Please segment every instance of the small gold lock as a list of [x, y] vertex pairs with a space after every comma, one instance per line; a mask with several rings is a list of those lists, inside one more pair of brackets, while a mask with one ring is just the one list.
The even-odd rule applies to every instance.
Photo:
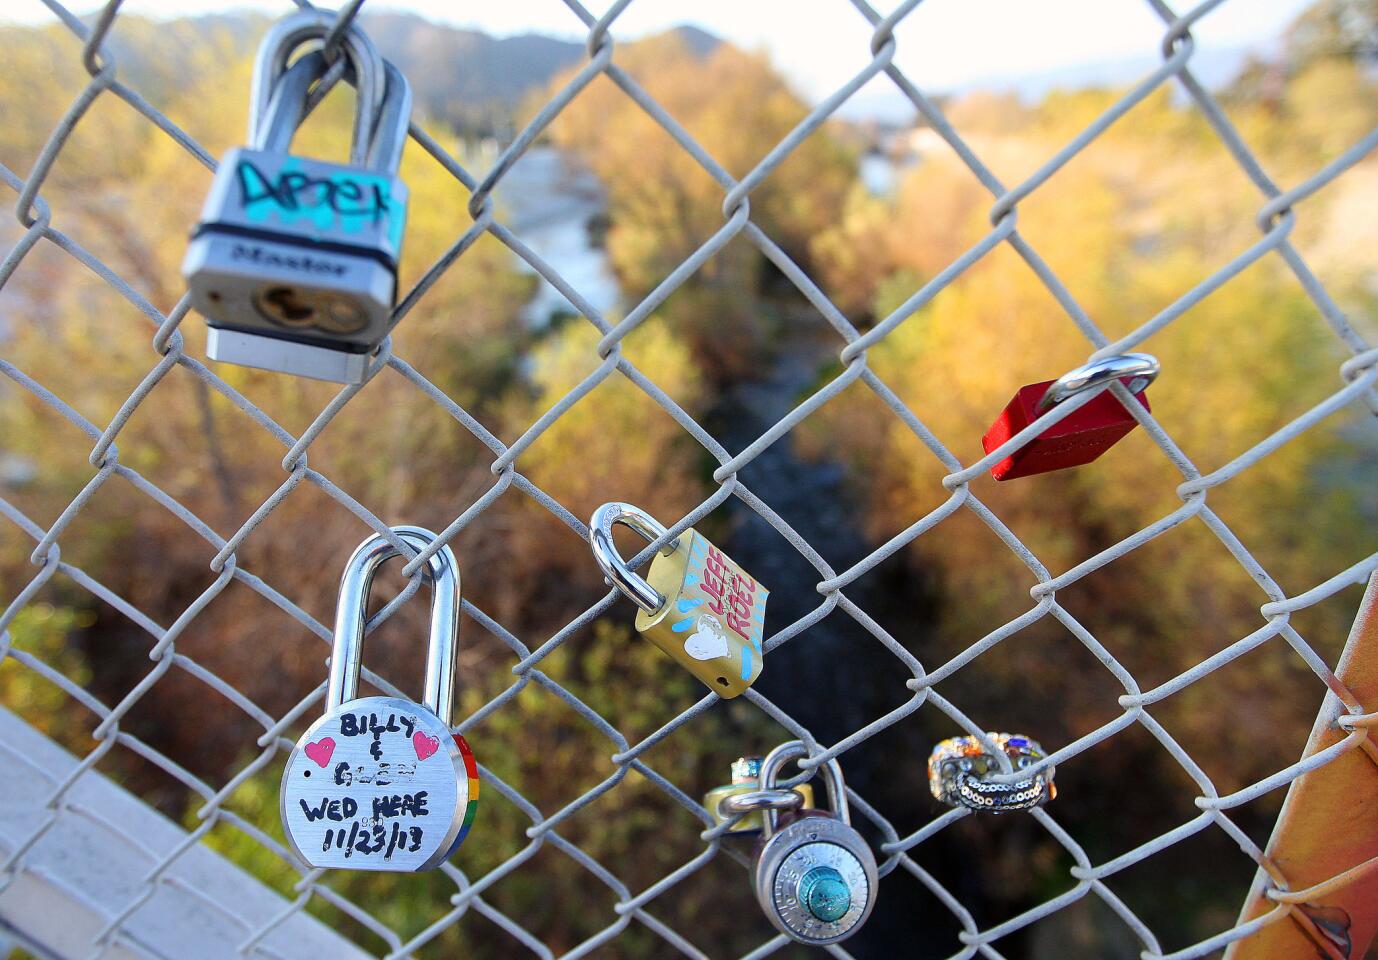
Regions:
[[[759, 775], [762, 757], [746, 757], [737, 759], [732, 765], [732, 782], [712, 789], [704, 797], [703, 804], [717, 824], [721, 824], [735, 816], [720, 809], [722, 801], [728, 797], [760, 790]], [[762, 813], [758, 811], [743, 815], [727, 832], [731, 834], [758, 834], [763, 828]], [[811, 783], [801, 783], [792, 788], [801, 798], [798, 808], [811, 809], [815, 805]]]
[[666, 529], [642, 510], [625, 503], [608, 503], [597, 509], [590, 523], [590, 540], [596, 560], [613, 583], [640, 607], [635, 626], [640, 633], [726, 700], [737, 696], [749, 687], [760, 674], [763, 664], [764, 610], [769, 591], [691, 527], [654, 557], [647, 579], [643, 579], [630, 570], [613, 545], [612, 527], [620, 522], [652, 542], [665, 535]]

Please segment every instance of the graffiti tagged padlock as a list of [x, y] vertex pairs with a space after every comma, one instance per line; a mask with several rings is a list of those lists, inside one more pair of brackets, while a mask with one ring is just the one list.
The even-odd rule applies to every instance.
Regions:
[[645, 580], [630, 570], [612, 542], [613, 525], [624, 524], [651, 542], [665, 534], [667, 530], [645, 512], [629, 504], [616, 502], [601, 505], [590, 520], [590, 540], [595, 558], [609, 579], [640, 608], [634, 624], [640, 633], [723, 698], [735, 698], [753, 683], [762, 671], [764, 616], [768, 591], [694, 529], [687, 530], [657, 553]]
[[807, 750], [799, 740], [777, 746], [761, 763], [759, 791], [726, 798], [720, 803], [726, 814], [763, 810], [764, 827], [753, 870], [753, 886], [760, 906], [774, 926], [794, 940], [809, 945], [825, 945], [845, 939], [858, 930], [873, 910], [878, 884], [878, 869], [872, 850], [851, 824], [841, 769], [835, 758], [822, 765], [831, 810], [798, 809], [797, 793], [777, 788], [777, 779], [785, 763], [806, 758]]
[[[1041, 433], [1037, 437], [993, 466], [990, 471], [995, 480], [1009, 480], [1091, 463], [1131, 431], [1138, 422], [1113, 394], [1107, 390]], [[981, 440], [988, 455], [1055, 406], [1073, 396], [1120, 379], [1145, 411], [1150, 409], [1144, 390], [1158, 375], [1159, 362], [1151, 355], [1135, 353], [1105, 358], [1074, 369], [1057, 380], [1022, 386]]]
[[288, 66], [289, 58], [305, 44], [321, 40], [334, 23], [332, 16], [308, 9], [278, 22], [263, 40], [256, 63], [249, 124], [249, 147], [230, 150], [221, 162], [182, 266], [194, 307], [208, 319], [208, 356], [216, 360], [337, 382], [361, 383], [371, 355], [389, 329], [407, 209], [407, 188], [396, 175], [410, 122], [411, 91], [403, 74], [381, 58], [367, 37], [352, 27], [341, 43], [357, 92], [357, 111], [349, 165], [337, 164], [288, 154], [294, 133], [305, 116], [309, 94], [330, 67], [320, 49], [302, 55]]
[[[437, 868], [462, 843], [476, 811], [479, 784], [476, 762], [465, 740], [450, 730], [460, 606], [460, 579], [453, 551], [444, 546], [430, 558], [424, 570], [433, 592], [422, 704], [389, 696], [357, 697], [368, 594], [378, 566], [399, 553], [385, 538], [375, 535], [361, 544], [348, 561], [341, 581], [325, 714], [306, 730], [287, 761], [281, 788], [281, 812], [286, 838], [297, 855], [311, 867], [406, 872]], [[434, 542], [436, 535], [420, 528], [402, 526], [392, 531], [420, 551]]]
[[[760, 769], [763, 760], [759, 757], [742, 757], [733, 763], [731, 769], [731, 782], [712, 789], [704, 797], [703, 804], [718, 825], [742, 815], [728, 828], [727, 833], [735, 835], [748, 834], [757, 834], [763, 829], [762, 813], [739, 811], [729, 814], [722, 805], [727, 798], [758, 792], [760, 788]], [[798, 797], [798, 806], [811, 809], [814, 804], [812, 784], [802, 782], [791, 789]], [[772, 808], [782, 808], [772, 804]]]

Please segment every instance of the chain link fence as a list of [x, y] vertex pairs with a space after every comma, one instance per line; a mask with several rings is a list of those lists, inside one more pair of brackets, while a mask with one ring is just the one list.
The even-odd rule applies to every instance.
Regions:
[[[521, 473], [522, 455], [570, 408], [611, 377], [636, 385], [716, 461], [713, 493], [669, 530], [675, 536], [732, 498], [774, 528], [817, 572], [818, 607], [797, 622], [776, 625], [764, 646], [769, 653], [835, 612], [850, 617], [893, 655], [894, 672], [874, 680], [908, 690], [903, 703], [833, 743], [819, 743], [804, 725], [754, 689], [744, 699], [810, 748], [809, 767], [846, 753], [922, 708], [940, 711], [969, 734], [988, 728], [939, 693], [939, 683], [1006, 638], [1045, 617], [1059, 621], [1105, 668], [1105, 679], [1122, 687], [1116, 718], [1054, 752], [1039, 766], [1072, 764], [1083, 752], [1133, 726], [1155, 738], [1196, 785], [1197, 817], [1107, 862], [1095, 863], [1058, 821], [1057, 806], [1030, 815], [1073, 860], [1070, 888], [1032, 909], [983, 929], [960, 899], [911, 857], [917, 847], [970, 813], [953, 810], [903, 834], [860, 794], [850, 790], [853, 817], [878, 839], [882, 876], [907, 872], [949, 911], [961, 929], [959, 957], [1000, 957], [1001, 939], [1090, 896], [1121, 918], [1147, 958], [1203, 958], [1298, 910], [1290, 899], [1263, 917], [1173, 951], [1106, 884], [1115, 875], [1202, 831], [1222, 830], [1286, 891], [1286, 875], [1231, 818], [1233, 810], [1354, 749], [1378, 760], [1367, 713], [1290, 621], [1292, 615], [1367, 579], [1378, 566], [1378, 552], [1342, 571], [1320, 571], [1314, 588], [1286, 595], [1208, 502], [1209, 494], [1347, 405], [1378, 412], [1378, 351], [1352, 326], [1290, 238], [1307, 199], [1378, 147], [1377, 129], [1301, 182], [1281, 186], [1270, 178], [1212, 95], [1194, 75], [1192, 25], [1225, 2], [1210, 0], [1180, 14], [1160, 0], [1148, 2], [1162, 22], [1161, 63], [1021, 183], [1003, 184], [948, 121], [942, 109], [895, 65], [895, 27], [920, 5], [907, 0], [885, 15], [863, 0], [851, 3], [872, 28], [869, 64], [816, 107], [745, 176], [736, 180], [619, 65], [611, 30], [632, 0], [617, 0], [599, 17], [575, 0], [564, 1], [586, 32], [587, 61], [520, 131], [484, 178], [475, 177], [428, 132], [413, 124], [411, 137], [467, 191], [469, 223], [396, 308], [402, 319], [482, 234], [489, 233], [559, 291], [601, 334], [586, 378], [507, 444], [385, 344], [369, 375], [402, 378], [491, 451], [492, 484], [440, 533], [446, 543], [510, 490], [535, 501], [581, 538], [588, 533], [582, 521]], [[210, 154], [125, 82], [104, 46], [121, 4], [112, 0], [89, 25], [53, 0], [43, 2], [84, 44], [82, 61], [90, 77], [25, 175], [1, 167], [23, 235], [0, 264], [2, 286], [39, 244], [51, 244], [100, 277], [154, 325], [146, 375], [107, 423], [95, 423], [5, 359], [0, 369], [9, 380], [81, 430], [91, 441], [89, 483], [47, 527], [0, 499], [0, 515], [33, 540], [33, 578], [6, 601], [0, 625], [6, 628], [56, 574], [64, 574], [147, 633], [151, 666], [118, 703], [102, 703], [54, 666], [0, 638], [0, 655], [50, 681], [96, 718], [94, 749], [50, 788], [47, 820], [22, 843], [0, 852], [0, 883], [22, 876], [46, 835], [82, 812], [72, 795], [82, 776], [113, 750], [135, 751], [202, 799], [196, 829], [164, 855], [149, 854], [142, 891], [108, 916], [90, 945], [93, 956], [128, 939], [128, 924], [171, 879], [173, 867], [216, 825], [233, 827], [298, 871], [286, 849], [224, 803], [248, 778], [278, 768], [294, 743], [291, 731], [319, 708], [325, 682], [283, 716], [269, 716], [226, 682], [179, 651], [178, 639], [227, 586], [237, 581], [328, 643], [331, 631], [238, 561], [240, 548], [299, 485], [312, 485], [374, 530], [391, 537], [386, 523], [307, 462], [311, 445], [363, 387], [346, 386], [299, 435], [285, 429], [184, 348], [185, 297], [167, 314], [59, 226], [43, 187], [74, 130], [99, 98], [118, 98], [186, 151], [186, 162], [215, 166]], [[974, 463], [962, 464], [925, 426], [923, 418], [868, 366], [867, 353], [980, 259], [1001, 245], [1013, 250], [1041, 280], [1098, 358], [1137, 349], [1251, 265], [1272, 256], [1284, 262], [1352, 357], [1337, 371], [1340, 387], [1307, 412], [1214, 471], [1202, 474], [1147, 410], [1126, 405], [1181, 477], [1179, 507], [1110, 548], [1056, 575], [973, 493], [969, 484], [1030, 437], [1025, 433]], [[452, 862], [441, 868], [454, 885], [450, 909], [409, 940], [328, 886], [319, 871], [301, 871], [295, 897], [266, 922], [236, 920], [236, 903], [217, 904], [243, 931], [234, 948], [243, 955], [282, 956], [274, 938], [316, 898], [342, 911], [387, 943], [388, 957], [408, 957], [471, 912], [490, 920], [489, 936], [509, 939], [511, 955], [553, 956], [541, 940], [485, 899], [484, 892], [546, 850], [571, 859], [616, 898], [604, 928], [564, 956], [589, 956], [636, 924], [662, 941], [658, 953], [705, 957], [709, 951], [655, 910], [661, 896], [719, 856], [736, 856], [696, 798], [705, 785], [672, 783], [645, 760], [647, 751], [715, 706], [712, 693], [637, 743], [541, 669], [547, 657], [602, 616], [626, 612], [614, 590], [534, 648], [466, 600], [464, 612], [514, 652], [511, 686], [455, 728], [468, 731], [534, 684], [557, 697], [604, 735], [613, 750], [614, 774], [557, 810], [539, 809], [484, 766], [485, 803], [510, 803], [530, 821], [523, 850], [484, 876], [468, 876]], [[1018, 206], [1146, 97], [1171, 84], [1189, 97], [1258, 192], [1258, 241], [1124, 337], [1112, 342], [1018, 229]], [[990, 193], [989, 233], [888, 316], [862, 333], [751, 216], [751, 192], [862, 87], [884, 74]], [[599, 75], [609, 78], [722, 187], [723, 226], [614, 325], [498, 218], [492, 192], [559, 113]], [[622, 340], [718, 251], [738, 237], [759, 249], [836, 331], [841, 370], [735, 456], [622, 352]], [[848, 569], [837, 569], [738, 478], [739, 472], [841, 392], [857, 384], [872, 392], [947, 468], [945, 501]], [[1058, 601], [1058, 592], [1186, 522], [1205, 525], [1266, 595], [1258, 629], [1157, 687], [1147, 689]], [[1152, 714], [1154, 704], [1269, 642], [1288, 646], [1317, 678], [1316, 697], [1335, 691], [1349, 713], [1342, 742], [1299, 763], [1280, 757], [1276, 774], [1225, 795]], [[1030, 608], [935, 669], [923, 663], [847, 597], [849, 585], [959, 511], [971, 511], [1037, 577]], [[175, 367], [182, 367], [284, 446], [281, 485], [226, 538], [120, 458], [117, 439], [136, 411], [159, 404], [159, 387]], [[73, 522], [119, 476], [212, 545], [214, 582], [167, 627], [159, 624], [61, 556]], [[561, 833], [572, 817], [617, 787], [633, 770], [703, 823], [702, 852], [645, 889], [633, 889]], [[262, 725], [252, 762], [218, 788], [200, 780], [122, 728], [125, 716], [173, 670], [184, 671]], [[747, 954], [764, 957], [788, 945], [779, 935]], [[374, 618], [375, 627], [416, 590], [414, 584]], [[1084, 405], [1087, 395], [1058, 406], [1053, 423]], [[342, 31], [364, 5], [355, 0], [340, 13]], [[367, 671], [366, 679], [392, 694], [397, 688]], [[419, 570], [424, 554], [407, 563], [407, 575]], [[849, 957], [845, 943], [828, 952]]]

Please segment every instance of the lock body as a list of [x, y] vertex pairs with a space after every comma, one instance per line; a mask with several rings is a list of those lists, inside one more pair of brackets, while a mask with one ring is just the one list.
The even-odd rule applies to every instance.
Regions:
[[368, 356], [386, 333], [395, 298], [397, 266], [406, 219], [408, 189], [400, 179], [374, 170], [242, 147], [228, 152], [219, 168], [182, 266], [195, 308], [207, 318], [209, 329], [208, 353], [212, 359], [339, 382], [360, 382], [367, 368]]
[[[1102, 392], [1088, 403], [1045, 431], [1028, 444], [992, 467], [991, 474], [997, 480], [1009, 480], [1091, 463], [1132, 430], [1138, 423], [1111, 392]], [[1025, 428], [1038, 417], [1037, 407], [1054, 380], [1021, 387], [982, 439], [984, 450], [989, 453]], [[1134, 396], [1146, 411], [1150, 409], [1145, 393], [1141, 391]]]
[[872, 910], [878, 878], [873, 854], [851, 826], [823, 811], [805, 810], [796, 814], [778, 813], [782, 827], [765, 842], [758, 854], [752, 880], [758, 900], [773, 925], [794, 939], [810, 945], [823, 945], [843, 940], [863, 924]]
[[776, 929], [805, 945], [824, 945], [841, 941], [857, 931], [873, 910], [879, 879], [875, 856], [861, 835], [851, 826], [848, 802], [840, 764], [832, 758], [818, 768], [824, 779], [830, 810], [794, 809], [789, 792], [778, 788], [779, 775], [785, 762], [803, 760], [808, 754], [801, 740], [777, 746], [760, 764], [760, 789], [751, 804], [741, 797], [735, 803], [740, 808], [763, 807], [763, 828], [753, 870], [753, 887], [760, 906]]
[[[703, 804], [718, 825], [733, 818], [734, 814], [724, 811], [720, 806], [725, 799], [759, 790], [761, 758], [757, 757], [739, 758], [732, 766], [732, 782], [712, 789], [704, 797]], [[726, 832], [736, 835], [755, 835], [761, 832], [763, 825], [763, 814], [758, 811], [743, 815]], [[814, 804], [814, 795], [811, 783], [796, 784], [792, 789], [801, 796], [800, 806], [811, 809]]]
[[477, 766], [468, 745], [426, 707], [395, 697], [366, 697], [343, 704], [314, 722], [296, 745], [286, 765], [281, 792], [281, 813], [287, 839], [298, 856], [311, 867], [406, 872], [433, 869], [446, 859], [466, 835], [475, 813], [478, 788]]
[[678, 544], [671, 554], [657, 553], [647, 576], [647, 582], [666, 600], [654, 614], [640, 609], [635, 620], [637, 631], [726, 700], [737, 696], [753, 684], [763, 665], [762, 643], [767, 590], [692, 527], [678, 538]]

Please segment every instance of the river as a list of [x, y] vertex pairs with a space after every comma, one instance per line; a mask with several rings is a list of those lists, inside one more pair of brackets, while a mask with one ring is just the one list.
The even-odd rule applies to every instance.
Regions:
[[[603, 316], [619, 311], [620, 291], [605, 251], [595, 244], [590, 224], [603, 216], [606, 206], [604, 190], [594, 174], [571, 163], [553, 147], [536, 146], [522, 156], [501, 180], [493, 193], [503, 222]], [[523, 318], [534, 328], [545, 327], [555, 315], [578, 311], [549, 283], [542, 278], [535, 294], [523, 311]], [[536, 273], [525, 261], [518, 261], [525, 272]]]

